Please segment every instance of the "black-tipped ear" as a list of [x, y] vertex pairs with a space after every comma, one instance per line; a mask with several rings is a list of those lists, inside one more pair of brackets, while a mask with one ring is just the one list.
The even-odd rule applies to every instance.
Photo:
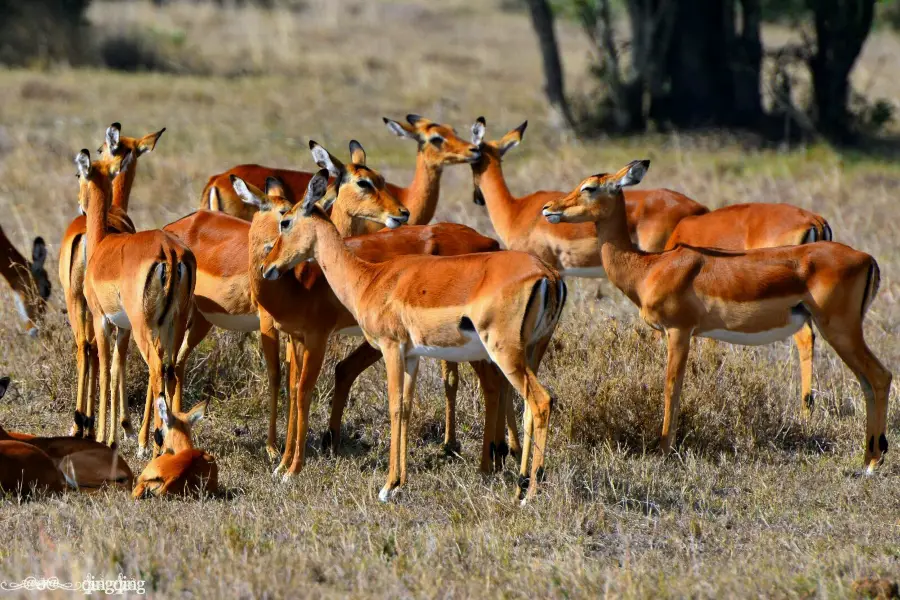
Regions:
[[10, 385], [11, 381], [10, 377], [6, 376], [0, 378], [0, 399], [4, 396], [8, 389]]
[[85, 148], [80, 151], [76, 156], [74, 161], [76, 165], [78, 175], [86, 178], [89, 176], [91, 168], [91, 163], [89, 151]]
[[408, 126], [383, 116], [383, 121], [391, 132], [395, 135], [399, 137], [417, 140], [418, 138], [414, 130], [413, 130]]
[[422, 116], [415, 114], [408, 114], [406, 117], [407, 122], [411, 125], [415, 127], [419, 122], [425, 120]]
[[366, 165], [366, 154], [361, 144], [356, 140], [351, 140], [349, 144], [350, 157], [351, 163], [359, 165]]
[[265, 193], [269, 196], [274, 196], [285, 197], [285, 192], [284, 185], [281, 180], [274, 176], [270, 176], [266, 178], [265, 187]]
[[526, 129], [528, 125], [528, 121], [526, 120], [514, 130], [519, 132], [520, 137], [523, 137]]
[[302, 206], [302, 212], [305, 217], [311, 215], [315, 206], [324, 196], [326, 192], [328, 184], [328, 178], [329, 174], [327, 169], [321, 169], [313, 176], [308, 185]]
[[344, 166], [339, 160], [334, 157], [322, 146], [313, 140], [309, 140], [309, 145], [314, 162], [321, 168], [326, 168], [329, 172], [331, 176], [338, 178], [342, 177]]
[[641, 182], [641, 181], [648, 171], [650, 164], [650, 160], [646, 159], [632, 161], [626, 168], [626, 172], [621, 176], [617, 182], [618, 187], [623, 187], [635, 185]]
[[47, 256], [47, 251], [45, 243], [42, 237], [38, 236], [33, 240], [32, 257], [32, 269], [42, 269]]
[[471, 139], [472, 143], [477, 146], [480, 146], [483, 141], [486, 130], [486, 123], [484, 117], [480, 115], [476, 120], [471, 129], [472, 134]]
[[109, 150], [110, 154], [114, 153], [118, 147], [120, 140], [121, 124], [117, 122], [114, 122], [107, 128], [105, 136], [107, 146]]
[[244, 203], [257, 207], [261, 211], [268, 210], [268, 203], [263, 201], [263, 199], [259, 197], [251, 191], [245, 181], [233, 174], [230, 174], [230, 180], [235, 192]]

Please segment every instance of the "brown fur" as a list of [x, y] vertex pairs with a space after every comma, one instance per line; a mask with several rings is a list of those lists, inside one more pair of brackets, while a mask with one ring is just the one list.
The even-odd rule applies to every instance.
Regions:
[[22, 316], [22, 332], [36, 334], [51, 291], [51, 287], [47, 273], [43, 267], [43, 262], [46, 255], [46, 249], [42, 238], [35, 238], [33, 245], [33, 258], [39, 258], [33, 262], [29, 261], [15, 248], [7, 237], [4, 231], [0, 227], [0, 275], [6, 280], [14, 294], [18, 297], [18, 302], [25, 312]]
[[18, 493], [21, 489], [22, 495], [29, 496], [34, 491], [44, 491], [48, 493], [61, 493], [65, 488], [63, 477], [49, 456], [38, 448], [30, 444], [20, 441], [0, 441], [0, 489], [8, 493]]

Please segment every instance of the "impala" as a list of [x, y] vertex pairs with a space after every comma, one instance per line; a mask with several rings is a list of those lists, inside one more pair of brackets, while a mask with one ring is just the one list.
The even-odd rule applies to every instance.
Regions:
[[194, 448], [192, 440], [192, 427], [204, 416], [208, 405], [208, 401], [201, 402], [186, 413], [177, 412], [170, 409], [163, 395], [156, 398], [157, 412], [160, 416], [161, 427], [155, 431], [156, 444], [162, 447], [162, 453], [148, 464], [139, 477], [132, 493], [134, 499], [171, 494], [183, 495], [190, 494], [214, 494], [218, 492], [218, 466], [214, 457], [205, 451]]
[[[450, 257], [402, 256], [375, 264], [359, 258], [345, 243], [332, 223], [315, 203], [325, 192], [328, 177], [323, 169], [311, 181], [305, 199], [281, 218], [279, 239], [262, 264], [265, 279], [273, 279], [314, 257], [335, 294], [354, 316], [368, 342], [382, 351], [387, 369], [391, 431], [389, 474], [378, 498], [385, 502], [407, 478], [406, 454], [409, 425], [419, 357], [430, 356], [456, 362], [490, 360], [499, 366], [510, 383], [526, 400], [528, 407], [518, 495], [528, 488], [523, 500], [533, 498], [544, 461], [551, 408], [551, 397], [534, 373], [557, 324], [565, 298], [565, 286], [557, 273], [531, 254], [506, 251]], [[500, 398], [496, 396], [486, 403], [486, 433], [495, 429]], [[535, 452], [529, 480], [527, 470], [533, 435]]]
[[[564, 196], [566, 192], [552, 191], [540, 191], [518, 198], [514, 197], [508, 189], [501, 167], [502, 159], [506, 153], [520, 143], [527, 125], [527, 121], [495, 141], [484, 141], [486, 125], [484, 118], [480, 116], [472, 128], [473, 140], [481, 150], [481, 158], [472, 165], [476, 204], [486, 205], [494, 229], [509, 249], [531, 252], [559, 270], [562, 276], [603, 277], [599, 248], [593, 228], [590, 224], [567, 224], [552, 226], [541, 217], [541, 210], [545, 203]], [[668, 189], [630, 192], [625, 196], [629, 231], [640, 247], [652, 251], [660, 251], [678, 222], [687, 216], [706, 213], [708, 209], [684, 195]]]
[[[267, 305], [259, 306], [251, 285], [254, 275], [250, 268], [251, 224], [221, 212], [201, 210], [163, 227], [165, 231], [175, 236], [192, 249], [197, 262], [197, 281], [194, 298], [197, 309], [175, 365], [177, 383], [173, 404], [174, 412], [181, 411], [183, 377], [188, 358], [195, 347], [203, 340], [214, 325], [227, 330], [250, 332], [260, 330], [262, 350], [266, 360], [269, 388], [269, 425], [266, 450], [272, 459], [279, 454], [276, 447], [277, 402], [280, 385], [280, 368], [278, 334]], [[327, 161], [346, 190], [332, 208], [332, 215], [345, 235], [351, 235], [360, 222], [372, 220], [397, 226], [404, 222], [408, 213], [386, 190], [380, 175], [364, 167], [364, 150], [355, 140], [350, 146], [357, 159], [362, 156], [362, 163], [345, 165], [316, 143], [312, 142], [312, 151]], [[265, 296], [278, 302], [270, 308], [278, 314], [299, 309], [291, 304], [288, 291], [276, 291]], [[272, 179], [269, 184], [273, 194], [284, 195], [285, 188]]]
[[858, 379], [867, 401], [865, 468], [870, 473], [881, 463], [889, 445], [885, 434], [888, 397], [892, 376], [865, 344], [862, 325], [864, 317], [878, 290], [880, 279], [878, 264], [871, 256], [838, 243], [828, 242], [737, 252], [681, 246], [657, 255], [636, 250], [628, 234], [622, 188], [639, 183], [649, 166], [649, 161], [634, 161], [616, 173], [591, 176], [565, 197], [547, 202], [542, 211], [548, 222], [594, 222], [603, 260], [610, 281], [639, 307], [642, 318], [657, 330], [665, 331], [669, 343], [661, 449], [667, 453], [674, 444], [678, 420], [680, 395], [692, 336], [701, 336], [744, 345], [766, 344], [789, 337], [811, 320]]
[[67, 487], [61, 471], [56, 466], [49, 456], [38, 448], [25, 442], [13, 440], [4, 441], [0, 440], [0, 490], [9, 493], [20, 493], [24, 496], [29, 496], [32, 492], [41, 491], [49, 493], [60, 493]]
[[[84, 279], [87, 266], [86, 245], [87, 220], [83, 213], [71, 222], [66, 230], [60, 245], [59, 273], [67, 308], [67, 314], [76, 342], [77, 377], [76, 406], [70, 435], [94, 437], [94, 387], [97, 376], [98, 360], [92, 318], [84, 293]], [[121, 124], [115, 122], [106, 130], [104, 142], [98, 151], [107, 159], [131, 157], [123, 173], [112, 182], [112, 199], [107, 218], [107, 228], [114, 233], [134, 233], [135, 228], [127, 213], [130, 194], [136, 172], [138, 157], [154, 149], [165, 128], [139, 138], [121, 136]], [[115, 402], [120, 408], [122, 419], [121, 425], [127, 437], [132, 431], [125, 403], [124, 378], [117, 378], [120, 383], [113, 392]], [[123, 372], [126, 358], [125, 353], [118, 353], [118, 345], [114, 351], [113, 368]], [[122, 347], [127, 348], [129, 334], [125, 331]]]
[[[148, 366], [153, 397], [163, 394], [171, 397], [174, 392], [173, 366], [182, 343], [191, 313], [196, 275], [196, 262], [190, 250], [171, 234], [158, 230], [135, 233], [109, 233], [106, 228], [109, 198], [113, 182], [134, 157], [133, 153], [107, 160], [92, 163], [87, 150], [82, 150], [75, 158], [80, 182], [79, 201], [87, 216], [86, 251], [88, 257], [83, 290], [91, 313], [98, 352], [100, 388], [100, 415], [98, 435], [105, 435], [106, 411], [111, 389], [118, 389], [124, 371], [114, 371], [114, 380], [110, 382], [110, 344], [114, 335], [120, 356], [127, 351], [128, 330], [132, 332], [140, 352]], [[143, 454], [148, 445], [151, 402], [145, 405], [139, 440], [139, 453]], [[109, 443], [115, 443], [116, 421], [116, 403], [111, 401]]]
[[12, 289], [17, 310], [22, 321], [23, 331], [32, 337], [38, 334], [38, 325], [51, 291], [51, 285], [44, 264], [47, 252], [44, 241], [40, 236], [34, 239], [32, 249], [32, 259], [29, 263], [9, 240], [0, 227], [0, 273]]
[[[686, 217], [679, 222], [666, 245], [667, 250], [682, 244], [698, 247], [711, 247], [729, 250], [748, 250], [761, 248], [796, 245], [818, 241], [832, 241], [832, 231], [825, 219], [813, 213], [788, 204], [766, 203], [752, 203], [727, 206], [702, 215]], [[814, 332], [808, 320], [793, 337], [798, 349], [801, 373], [801, 410], [804, 415], [808, 415], [813, 407], [812, 374], [814, 351]]]

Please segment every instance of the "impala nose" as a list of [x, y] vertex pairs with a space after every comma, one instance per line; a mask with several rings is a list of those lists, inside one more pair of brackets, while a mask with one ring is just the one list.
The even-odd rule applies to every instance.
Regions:
[[267, 269], [264, 264], [261, 268], [261, 271], [264, 279], [270, 281], [276, 280], [281, 276], [278, 270], [275, 266], [271, 266]]
[[401, 216], [399, 220], [400, 220], [404, 223], [406, 223], [409, 219], [410, 215], [410, 211], [409, 210], [405, 208], [401, 208], [399, 211]]

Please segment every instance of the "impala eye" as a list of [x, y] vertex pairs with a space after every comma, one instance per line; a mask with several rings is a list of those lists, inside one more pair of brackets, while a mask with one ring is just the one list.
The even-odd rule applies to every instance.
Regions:
[[289, 219], [285, 219], [280, 222], [280, 230], [283, 232], [287, 231], [290, 228], [291, 222]]
[[357, 182], [357, 186], [361, 189], [365, 190], [370, 191], [374, 189], [373, 185], [367, 180], [358, 180]]
[[598, 189], [597, 186], [583, 186], [581, 192], [593, 193]]
[[445, 140], [442, 137], [438, 136], [434, 136], [429, 139], [429, 142], [437, 148], [441, 148]]

